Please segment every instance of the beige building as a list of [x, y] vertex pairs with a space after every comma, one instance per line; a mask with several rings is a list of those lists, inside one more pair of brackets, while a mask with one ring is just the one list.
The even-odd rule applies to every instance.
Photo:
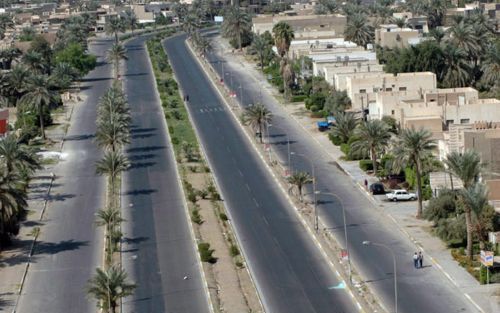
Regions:
[[392, 91], [407, 92], [436, 89], [437, 84], [435, 74], [430, 72], [416, 72], [414, 73], [399, 73], [395, 75], [388, 73], [361, 73], [345, 74], [345, 88], [337, 88], [344, 91], [345, 89], [352, 102], [352, 108], [356, 110], [366, 109], [374, 102], [376, 102], [376, 95], [380, 92], [394, 92]]
[[375, 30], [375, 44], [383, 47], [394, 48], [405, 48], [419, 41], [420, 36], [418, 31], [410, 28], [400, 28], [393, 24], [380, 25], [380, 28]]
[[283, 21], [289, 24], [294, 30], [296, 39], [309, 39], [332, 38], [342, 38], [346, 22], [346, 17], [341, 15], [294, 15], [296, 16], [278, 15], [272, 16], [266, 15], [262, 15], [253, 18], [252, 21], [253, 25], [252, 29], [254, 33], [261, 34], [267, 31], [272, 32], [272, 28], [279, 22]]

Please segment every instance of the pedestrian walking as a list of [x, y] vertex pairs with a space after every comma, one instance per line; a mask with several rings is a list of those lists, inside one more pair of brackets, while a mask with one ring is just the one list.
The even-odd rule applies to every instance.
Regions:
[[422, 252], [420, 251], [418, 255], [418, 261], [419, 265], [418, 263], [419, 268], [423, 268], [423, 257], [424, 259]]
[[414, 267], [417, 268], [418, 268], [419, 260], [419, 258], [417, 252], [415, 252], [413, 256]]
[[364, 183], [365, 189], [368, 190], [368, 182], [366, 178], [364, 181]]
[[186, 102], [189, 102], [189, 95], [186, 95]]

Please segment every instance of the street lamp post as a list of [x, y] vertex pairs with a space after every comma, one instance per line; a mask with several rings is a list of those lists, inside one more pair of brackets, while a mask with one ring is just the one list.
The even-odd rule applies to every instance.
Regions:
[[336, 198], [339, 202], [341, 206], [342, 210], [343, 218], [344, 230], [345, 244], [345, 248], [348, 258], [348, 264], [349, 280], [352, 285], [352, 274], [350, 258], [348, 242], [347, 227], [345, 209], [343, 202], [340, 197], [336, 194], [328, 192], [324, 192], [316, 191], [317, 194], [322, 194], [331, 196]]
[[300, 156], [304, 158], [309, 161], [312, 169], [313, 183], [313, 193], [314, 201], [313, 199], [314, 205], [314, 228], [317, 233], [319, 228], [317, 207], [316, 194], [316, 181], [315, 168], [314, 164], [311, 159], [303, 154], [296, 153], [294, 152], [290, 152], [290, 155], [295, 155]]
[[363, 245], [368, 245], [379, 246], [389, 250], [393, 258], [394, 268], [394, 284], [395, 304], [395, 313], [399, 312], [398, 311], [398, 303], [397, 274], [396, 257], [394, 251], [388, 246], [384, 244], [372, 242], [370, 241], [363, 241]]

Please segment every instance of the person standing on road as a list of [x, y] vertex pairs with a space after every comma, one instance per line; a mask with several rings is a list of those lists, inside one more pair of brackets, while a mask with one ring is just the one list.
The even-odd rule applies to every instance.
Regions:
[[418, 255], [418, 266], [419, 268], [423, 268], [423, 255], [421, 251], [420, 251]]
[[413, 256], [414, 267], [417, 268], [418, 268], [419, 262], [419, 257], [416, 251]]
[[366, 178], [364, 181], [364, 183], [365, 189], [368, 190], [368, 182]]

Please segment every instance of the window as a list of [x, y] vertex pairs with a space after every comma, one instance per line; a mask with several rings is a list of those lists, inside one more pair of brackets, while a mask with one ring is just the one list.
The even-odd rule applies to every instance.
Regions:
[[385, 91], [392, 92], [392, 88], [386, 88]]
[[454, 124], [454, 120], [446, 120], [446, 125], [448, 126], [452, 124]]
[[469, 124], [470, 123], [470, 119], [460, 119], [460, 124]]
[[399, 91], [405, 91], [408, 89], [405, 87], [399, 87]]
[[394, 115], [395, 114], [395, 110], [391, 110], [391, 115]]
[[366, 89], [361, 89], [360, 88], [359, 93], [366, 93]]

